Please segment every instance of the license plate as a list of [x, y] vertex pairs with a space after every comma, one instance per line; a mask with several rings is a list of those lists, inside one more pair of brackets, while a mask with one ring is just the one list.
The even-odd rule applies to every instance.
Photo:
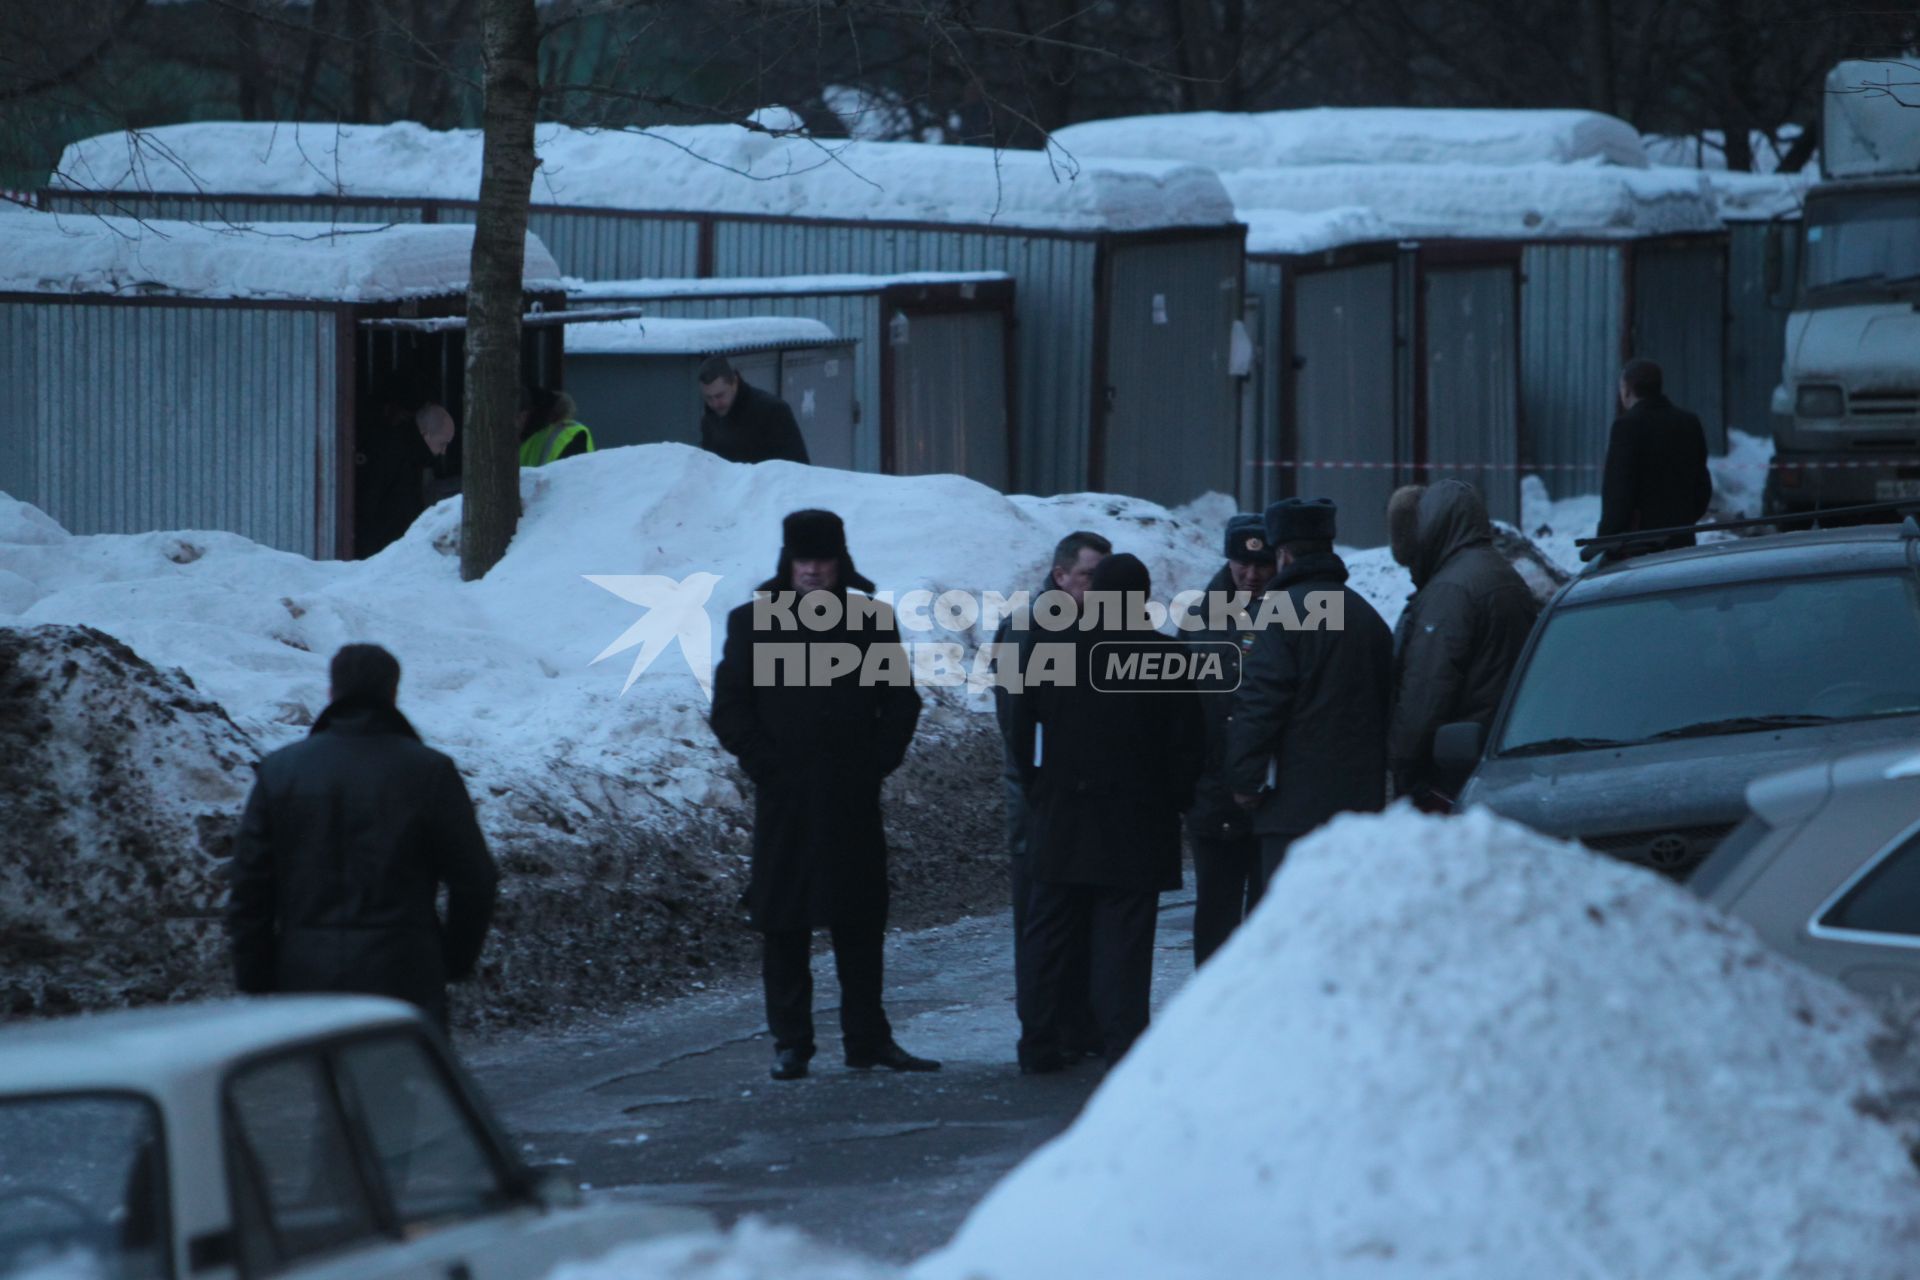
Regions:
[[1877, 499], [1884, 501], [1920, 498], [1920, 480], [1884, 479], [1876, 481], [1875, 491]]

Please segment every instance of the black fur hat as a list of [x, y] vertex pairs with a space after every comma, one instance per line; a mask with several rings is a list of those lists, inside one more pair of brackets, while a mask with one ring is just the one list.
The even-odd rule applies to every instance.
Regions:
[[776, 580], [783, 589], [790, 589], [792, 581], [792, 562], [797, 559], [836, 559], [840, 566], [840, 584], [842, 588], [852, 587], [869, 594], [875, 591], [874, 584], [855, 570], [847, 545], [844, 522], [836, 513], [821, 509], [803, 509], [789, 514], [783, 519], [782, 532], [783, 540]]
[[1225, 528], [1225, 556], [1230, 562], [1273, 564], [1277, 555], [1268, 539], [1263, 516], [1251, 513], [1240, 513], [1230, 518]]
[[1336, 505], [1330, 498], [1285, 498], [1268, 506], [1263, 514], [1268, 541], [1277, 547], [1296, 542], [1334, 541], [1336, 534]]

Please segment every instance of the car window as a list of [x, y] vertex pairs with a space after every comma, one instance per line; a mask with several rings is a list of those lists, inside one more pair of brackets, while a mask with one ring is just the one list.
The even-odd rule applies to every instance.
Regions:
[[1724, 585], [1566, 608], [1548, 619], [1516, 689], [1498, 752], [1573, 739], [1598, 744], [1637, 742], [1678, 731], [1700, 731], [1749, 718], [1857, 719], [1920, 713], [1920, 604], [1911, 574], [1901, 573]]
[[339, 1109], [319, 1055], [305, 1053], [254, 1065], [235, 1074], [226, 1091], [235, 1131], [231, 1148], [239, 1168], [232, 1170], [237, 1194], [236, 1220], [244, 1227], [256, 1211], [263, 1219], [269, 1241], [242, 1240], [242, 1253], [253, 1261], [266, 1256], [281, 1264], [376, 1238], [381, 1234], [364, 1185], [355, 1167]]
[[112, 1280], [147, 1280], [170, 1276], [164, 1150], [157, 1109], [147, 1100], [119, 1095], [78, 1094], [0, 1100], [0, 1276], [44, 1272]]
[[1826, 928], [1872, 933], [1920, 936], [1920, 834], [1915, 834], [1887, 856], [1840, 899], [1819, 922]]
[[338, 1074], [382, 1174], [389, 1201], [402, 1224], [414, 1225], [475, 1216], [495, 1211], [513, 1198], [489, 1150], [430, 1049], [416, 1035], [404, 1034], [358, 1040], [337, 1052]]

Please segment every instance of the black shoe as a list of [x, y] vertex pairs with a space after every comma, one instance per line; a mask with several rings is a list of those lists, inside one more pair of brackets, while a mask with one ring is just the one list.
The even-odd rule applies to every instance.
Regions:
[[778, 1050], [775, 1063], [770, 1070], [771, 1079], [784, 1081], [801, 1079], [807, 1076], [809, 1072], [808, 1062], [811, 1055], [799, 1049]]
[[1044, 1051], [1031, 1053], [1021, 1054], [1018, 1061], [1019, 1070], [1022, 1075], [1037, 1075], [1057, 1073], [1066, 1069], [1070, 1061], [1065, 1055], [1054, 1051]]
[[876, 1049], [864, 1051], [847, 1050], [845, 1060], [847, 1067], [860, 1070], [869, 1070], [875, 1067], [885, 1067], [895, 1071], [918, 1072], [933, 1072], [941, 1070], [941, 1062], [918, 1057], [908, 1053], [896, 1043], [890, 1040]]

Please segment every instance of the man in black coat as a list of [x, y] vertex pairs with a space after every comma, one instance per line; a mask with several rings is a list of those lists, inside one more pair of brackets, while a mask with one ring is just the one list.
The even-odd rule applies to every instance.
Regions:
[[[330, 992], [387, 995], [418, 1005], [445, 1029], [447, 1022], [446, 983], [471, 977], [489, 927], [498, 877], [461, 776], [449, 757], [425, 746], [395, 704], [400, 671], [393, 656], [378, 646], [354, 643], [339, 650], [331, 664], [331, 700], [304, 741], [274, 751], [259, 763], [257, 780], [244, 811], [233, 857], [227, 917], [237, 988], [244, 993]], [[445, 921], [435, 911], [442, 885], [448, 890]]]
[[1386, 730], [1392, 687], [1392, 633], [1366, 599], [1346, 585], [1349, 571], [1333, 549], [1337, 510], [1329, 499], [1289, 498], [1270, 505], [1264, 514], [1268, 540], [1277, 550], [1277, 571], [1255, 616], [1257, 633], [1245, 666], [1228, 733], [1226, 773], [1237, 802], [1251, 813], [1253, 830], [1260, 839], [1263, 875], [1270, 880], [1293, 841], [1343, 811], [1377, 811], [1384, 806], [1387, 779]]
[[[1036, 1005], [1033, 976], [1038, 961], [1024, 938], [1032, 881], [1028, 852], [1026, 783], [1013, 742], [1013, 702], [1019, 695], [997, 682], [993, 691], [1003, 759], [1002, 781], [1014, 938], [1015, 1005], [1022, 1031], [1015, 1052], [1023, 1074], [1057, 1070], [1065, 1061], [1099, 1053], [1098, 1034], [1088, 995], [1088, 958], [1084, 944], [1075, 948], [1067, 982], [1072, 994], [1058, 1026], [1042, 1024]], [[1016, 627], [1019, 615], [1009, 614], [993, 635], [999, 668], [1009, 673], [1024, 672], [1035, 643], [1049, 635], [1034, 619], [1033, 610], [1047, 592], [1062, 592], [1079, 606], [1095, 568], [1113, 551], [1109, 539], [1085, 530], [1069, 533], [1056, 544], [1047, 577], [1032, 594], [1025, 627]]]
[[[1240, 671], [1238, 665], [1199, 685], [1206, 730], [1206, 766], [1185, 821], [1192, 848], [1196, 887], [1193, 927], [1193, 946], [1195, 966], [1203, 965], [1257, 904], [1263, 884], [1258, 840], [1254, 837], [1248, 812], [1235, 802], [1225, 772], [1227, 733]], [[1251, 649], [1256, 632], [1226, 614], [1228, 602], [1253, 610], [1275, 572], [1276, 564], [1260, 514], [1243, 513], [1232, 517], [1225, 526], [1225, 563], [1207, 585], [1205, 597], [1192, 606], [1182, 635], [1192, 644], [1203, 646], [1231, 643], [1240, 649], [1242, 665]]]
[[1434, 734], [1440, 725], [1460, 721], [1490, 724], [1538, 613], [1537, 601], [1517, 571], [1492, 545], [1492, 526], [1478, 491], [1461, 481], [1445, 478], [1426, 488], [1418, 500], [1411, 572], [1416, 591], [1398, 629], [1396, 695], [1389, 728], [1388, 755], [1396, 795], [1411, 796], [1423, 808], [1445, 810], [1448, 798], [1437, 793], [1432, 756]]
[[805, 464], [810, 461], [804, 440], [790, 407], [776, 396], [747, 384], [724, 356], [712, 356], [701, 365], [697, 374], [705, 407], [701, 425], [701, 447], [729, 461], [743, 463], [784, 460]]
[[[1091, 997], [1107, 1062], [1116, 1063], [1148, 1025], [1158, 895], [1180, 883], [1180, 813], [1189, 806], [1204, 757], [1204, 734], [1197, 694], [1189, 687], [1138, 688], [1099, 681], [1097, 671], [1114, 645], [1178, 655], [1187, 647], [1142, 627], [1110, 627], [1059, 640], [1073, 649], [1074, 682], [1027, 686], [1013, 705], [1013, 741], [1029, 799], [1029, 855], [1033, 883], [1025, 929], [1038, 957], [1034, 981], [1041, 1024], [1057, 1030], [1075, 993], [1068, 982], [1082, 935], [1091, 958]], [[1123, 553], [1104, 560], [1092, 574], [1088, 597], [1132, 595], [1141, 604], [1152, 586], [1145, 565]]]
[[[763, 974], [768, 1023], [775, 1042], [774, 1079], [803, 1078], [815, 1050], [809, 951], [813, 929], [830, 929], [841, 990], [841, 1025], [846, 1065], [859, 1069], [938, 1070], [939, 1063], [909, 1055], [895, 1042], [882, 1002], [884, 936], [888, 907], [887, 854], [880, 803], [882, 781], [904, 760], [922, 707], [891, 611], [870, 598], [874, 588], [853, 566], [840, 517], [828, 511], [802, 510], [785, 517], [778, 572], [728, 617], [724, 653], [715, 673], [710, 725], [756, 788], [751, 879], [744, 898], [751, 926], [763, 934]], [[799, 603], [810, 598], [829, 610], [821, 625], [812, 627]]]
[[[1623, 413], [1612, 423], [1602, 488], [1602, 507], [1597, 534], [1602, 537], [1639, 530], [1692, 526], [1705, 514], [1713, 494], [1704, 429], [1698, 416], [1673, 404], [1664, 394], [1662, 368], [1651, 360], [1635, 359], [1623, 368], [1617, 392]], [[1659, 546], [1634, 548], [1637, 552], [1695, 545], [1695, 535], [1686, 531], [1667, 538]]]

